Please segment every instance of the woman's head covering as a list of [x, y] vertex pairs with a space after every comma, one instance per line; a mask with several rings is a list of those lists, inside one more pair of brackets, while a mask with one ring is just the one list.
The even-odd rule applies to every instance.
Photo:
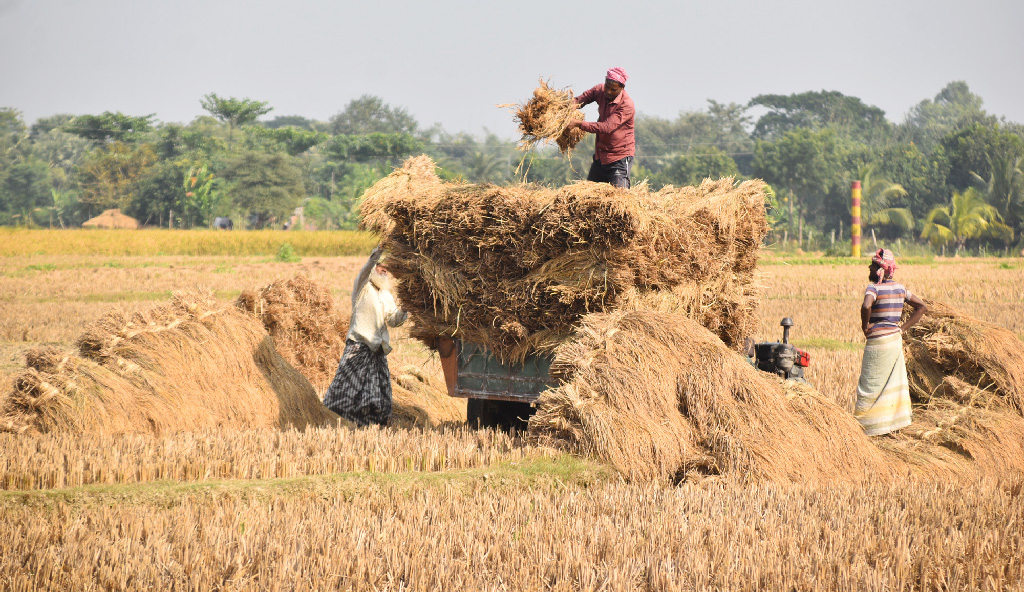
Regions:
[[614, 81], [619, 83], [625, 85], [628, 77], [624, 69], [617, 67], [613, 67], [607, 71], [606, 75], [606, 79]]
[[893, 277], [894, 273], [897, 268], [894, 255], [889, 249], [879, 249], [872, 258], [872, 262], [878, 265], [880, 269], [883, 273], [879, 274], [879, 280], [875, 283], [879, 283]]

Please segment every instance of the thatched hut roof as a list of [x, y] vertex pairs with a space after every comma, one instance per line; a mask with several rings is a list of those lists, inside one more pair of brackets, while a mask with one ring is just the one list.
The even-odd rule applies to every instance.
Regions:
[[115, 208], [103, 211], [102, 213], [84, 222], [82, 226], [88, 228], [125, 229], [137, 229], [141, 226], [138, 220], [124, 214], [119, 209]]

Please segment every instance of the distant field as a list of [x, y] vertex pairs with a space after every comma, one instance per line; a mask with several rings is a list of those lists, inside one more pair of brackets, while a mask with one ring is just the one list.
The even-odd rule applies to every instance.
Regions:
[[346, 256], [368, 253], [377, 242], [371, 233], [352, 231], [295, 231], [271, 230], [249, 231], [183, 230], [150, 229], [144, 230], [36, 230], [0, 228], [0, 257], [40, 255], [45, 256], [78, 255], [98, 255], [144, 257], [157, 257], [181, 255], [197, 256], [275, 256], [286, 242], [298, 256]]
[[[626, 483], [605, 466], [491, 432], [374, 430], [216, 432], [154, 436], [70, 438], [55, 434], [28, 441], [0, 433], [0, 590], [62, 589], [309, 590], [337, 589], [678, 590], [1021, 590], [1024, 586], [1024, 479], [1010, 475], [998, 483], [939, 484], [908, 481], [859, 489], [835, 486], [769, 486], [727, 476], [675, 487]], [[44, 343], [70, 349], [84, 326], [112, 310], [136, 310], [164, 302], [177, 289], [205, 286], [227, 302], [245, 290], [301, 274], [327, 286], [343, 308], [355, 274], [376, 241], [364, 233], [161, 231], [0, 231], [0, 387], [24, 365], [23, 352]], [[758, 340], [778, 340], [782, 316], [793, 318], [792, 341], [812, 352], [808, 379], [828, 397], [850, 407], [863, 345], [858, 310], [866, 282], [866, 261], [767, 257], [761, 267], [763, 291]], [[945, 301], [1024, 336], [1024, 264], [1021, 259], [936, 259], [902, 261], [896, 277], [920, 295]], [[398, 330], [391, 365], [427, 364], [426, 350]], [[284, 241], [299, 258], [291, 263], [275, 259]]]

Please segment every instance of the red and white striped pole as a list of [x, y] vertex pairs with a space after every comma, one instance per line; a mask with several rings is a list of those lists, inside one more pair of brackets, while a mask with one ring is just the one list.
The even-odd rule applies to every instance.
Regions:
[[861, 181], [852, 181], [852, 203], [851, 212], [852, 216], [851, 229], [851, 241], [852, 257], [859, 258], [861, 255]]

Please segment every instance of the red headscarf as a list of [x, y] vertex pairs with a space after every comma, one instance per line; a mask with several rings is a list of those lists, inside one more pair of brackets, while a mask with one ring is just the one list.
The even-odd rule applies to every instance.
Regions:
[[878, 275], [880, 276], [876, 283], [881, 283], [887, 279], [891, 279], [897, 268], [894, 255], [890, 250], [884, 249], [879, 249], [872, 258], [872, 262], [878, 265], [883, 273]]
[[606, 79], [614, 81], [619, 83], [625, 85], [628, 78], [628, 76], [623, 68], [615, 67], [608, 70], [606, 74]]

